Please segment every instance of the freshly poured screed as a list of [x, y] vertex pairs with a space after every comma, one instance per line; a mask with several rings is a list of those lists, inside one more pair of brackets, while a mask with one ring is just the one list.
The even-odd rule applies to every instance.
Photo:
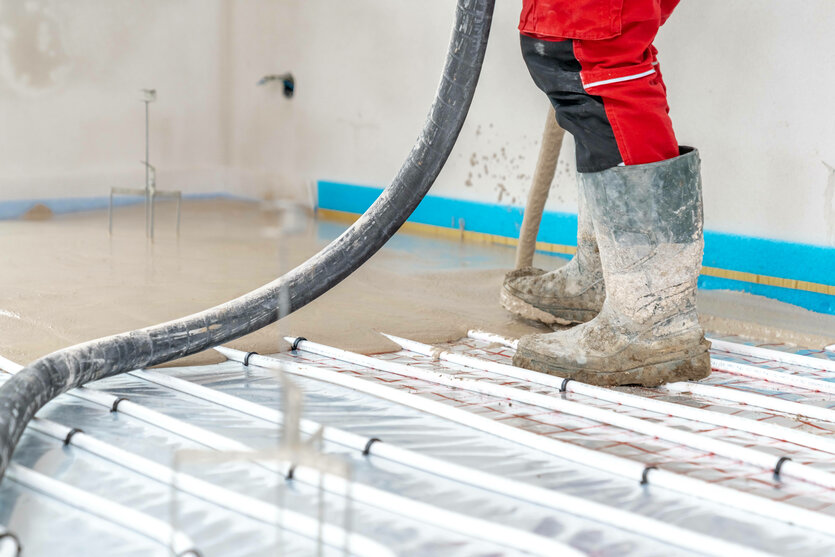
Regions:
[[[56, 350], [117, 331], [136, 329], [189, 314], [244, 292], [254, 284], [263, 284], [300, 263], [323, 246], [322, 232], [313, 227], [297, 235], [279, 240], [276, 230], [278, 215], [260, 209], [258, 204], [224, 200], [186, 201], [183, 207], [183, 231], [178, 240], [170, 229], [160, 228], [153, 246], [149, 248], [144, 237], [144, 209], [140, 205], [117, 209], [120, 226], [111, 240], [106, 234], [107, 212], [78, 213], [42, 222], [0, 221], [0, 251], [8, 260], [22, 263], [3, 268], [4, 296], [0, 303], [0, 353], [24, 363]], [[431, 342], [445, 342], [462, 337], [473, 324], [515, 336], [546, 330], [511, 318], [498, 303], [496, 295], [506, 268], [512, 266], [513, 251], [503, 246], [465, 245], [463, 257], [479, 257], [493, 262], [495, 269], [474, 268], [424, 269], [440, 257], [457, 266], [455, 243], [439, 252], [412, 254], [399, 249], [385, 249], [324, 297], [321, 302], [299, 310], [284, 321], [230, 343], [233, 347], [265, 353], [286, 349], [280, 335], [291, 327], [330, 344], [370, 354], [396, 350], [396, 346], [374, 331], [381, 329]], [[223, 359], [211, 350], [177, 362], [181, 364], [217, 363]], [[435, 240], [425, 240], [425, 245], [434, 249]], [[174, 210], [163, 204], [159, 210]]]

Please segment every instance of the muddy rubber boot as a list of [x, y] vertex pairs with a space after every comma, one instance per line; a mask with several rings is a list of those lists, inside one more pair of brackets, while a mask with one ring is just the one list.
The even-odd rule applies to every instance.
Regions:
[[514, 270], [506, 275], [501, 291], [500, 300], [503, 307], [509, 311], [524, 318], [539, 321], [548, 325], [582, 323], [591, 320], [601, 311], [605, 297], [604, 281], [598, 248], [591, 217], [589, 213], [582, 183], [578, 183], [578, 220], [577, 253], [564, 267], [549, 272], [531, 267]]
[[528, 336], [521, 339], [513, 363], [521, 367], [604, 386], [631, 384], [654, 386], [673, 381], [702, 379], [710, 373], [709, 346], [699, 322], [696, 307], [696, 292], [703, 254], [703, 217], [699, 153], [691, 148], [682, 148], [681, 157], [656, 163], [612, 168], [601, 172], [582, 174], [583, 181], [600, 251], [607, 296], [602, 310], [594, 320], [571, 329], [550, 334]]

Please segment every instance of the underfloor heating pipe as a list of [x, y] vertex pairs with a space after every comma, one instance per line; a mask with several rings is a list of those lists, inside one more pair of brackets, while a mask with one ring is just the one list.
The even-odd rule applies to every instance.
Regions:
[[321, 535], [324, 544], [338, 549], [345, 548], [353, 555], [360, 557], [394, 557], [394, 553], [376, 542], [355, 533], [349, 533], [339, 527], [329, 524], [320, 525], [318, 521], [303, 514], [279, 507], [268, 502], [241, 494], [176, 470], [99, 440], [81, 431], [44, 419], [35, 418], [30, 424], [30, 429], [68, 445], [74, 446], [162, 484], [174, 487], [178, 490], [222, 508], [227, 509], [259, 522], [281, 527], [305, 537], [315, 539]]
[[390, 335], [385, 336], [406, 350], [437, 359], [459, 365], [554, 388], [566, 392], [571, 392], [592, 398], [643, 410], [742, 431], [799, 445], [835, 455], [835, 439], [814, 434], [778, 425], [674, 403], [663, 401], [606, 388], [591, 385], [576, 381], [566, 381], [564, 377], [542, 373], [442, 349], [437, 347]]
[[723, 351], [768, 360], [772, 360], [784, 363], [816, 369], [820, 369], [835, 372], [835, 360], [814, 357], [777, 350], [711, 338], [712, 348]]
[[[234, 440], [150, 409], [124, 398], [119, 397], [94, 389], [80, 387], [65, 393], [69, 397], [77, 398], [139, 420], [189, 439], [207, 447], [213, 448], [220, 451], [233, 452], [243, 450], [246, 446]], [[0, 370], [10, 374], [14, 374], [23, 367], [0, 356]]]
[[298, 349], [409, 377], [413, 377], [437, 384], [524, 403], [588, 419], [721, 456], [774, 472], [783, 479], [790, 478], [807, 482], [835, 490], [835, 475], [823, 470], [818, 469], [758, 450], [752, 449], [721, 440], [667, 426], [608, 410], [533, 392], [492, 383], [457, 377], [447, 373], [432, 371], [348, 352], [308, 341], [293, 339]]
[[[301, 418], [299, 426], [305, 434], [312, 435], [321, 430], [325, 441], [360, 450], [365, 454], [399, 463], [417, 470], [511, 497], [525, 500], [531, 503], [596, 521], [692, 551], [711, 556], [748, 555], [748, 550], [731, 543], [626, 511], [602, 505], [586, 499], [572, 496], [441, 460], [395, 446], [374, 438], [368, 438]], [[284, 422], [281, 411], [179, 378], [148, 370], [139, 370], [129, 374], [163, 387], [187, 394], [278, 426]]]
[[174, 529], [168, 524], [158, 519], [57, 480], [20, 465], [13, 464], [7, 468], [7, 477], [12, 481], [29, 489], [35, 490], [59, 501], [139, 534], [171, 550], [174, 557], [200, 557], [200, 553], [187, 535]]
[[457, 0], [452, 35], [440, 84], [422, 132], [396, 177], [365, 214], [344, 233], [315, 256], [280, 278], [239, 298], [191, 316], [142, 329], [87, 342], [58, 351], [36, 360], [0, 388], [0, 478], [4, 472], [26, 425], [45, 404], [60, 394], [89, 382], [133, 370], [153, 366], [205, 350], [261, 329], [313, 301], [349, 276], [383, 246], [403, 224], [424, 197], [444, 166], [461, 131], [474, 95], [487, 47], [495, 0]]
[[[575, 557], [582, 554], [571, 548], [548, 538], [524, 531], [453, 512], [393, 494], [362, 484], [347, 485], [344, 479], [331, 475], [325, 475], [322, 485], [325, 489], [337, 494], [345, 494], [349, 488], [353, 499], [359, 502], [418, 521], [467, 536], [522, 550], [534, 555], [548, 555], [557, 554]], [[256, 452], [251, 446], [168, 416], [119, 397], [91, 389], [80, 388], [66, 393], [70, 396], [77, 397], [135, 418], [215, 450], [232, 453], [251, 453]], [[263, 468], [286, 477], [292, 467], [292, 479], [314, 486], [319, 486], [321, 475], [316, 470], [303, 466], [294, 466], [287, 462], [278, 467], [264, 463], [260, 463]], [[22, 367], [4, 358], [0, 358], [3, 371], [13, 374]]]
[[810, 391], [835, 394], [835, 383], [799, 375], [790, 372], [773, 370], [726, 360], [711, 358], [711, 365], [712, 369], [736, 375], [740, 375], [755, 379], [789, 386]]
[[678, 382], [664, 385], [660, 387], [672, 393], [681, 394], [687, 393], [700, 397], [724, 401], [730, 401], [781, 413], [786, 414], [793, 418], [802, 417], [828, 422], [835, 423], [835, 410], [807, 403], [803, 403], [784, 400], [775, 396], [762, 395], [739, 389], [722, 386], [707, 385], [695, 382]]
[[250, 365], [277, 370], [304, 377], [337, 385], [422, 411], [558, 458], [568, 460], [646, 485], [669, 490], [780, 522], [796, 525], [831, 536], [835, 529], [835, 517], [794, 506], [645, 465], [641, 463], [535, 434], [455, 407], [377, 383], [290, 360], [254, 355], [230, 348], [218, 348], [228, 359], [243, 363], [247, 357]]
[[518, 340], [508, 338], [494, 333], [472, 329], [467, 332], [468, 339], [469, 338], [493, 344], [498, 344], [516, 350], [518, 347]]

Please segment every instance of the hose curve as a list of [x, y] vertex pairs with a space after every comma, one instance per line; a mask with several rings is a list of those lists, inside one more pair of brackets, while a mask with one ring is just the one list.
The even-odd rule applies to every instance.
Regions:
[[47, 355], [30, 364], [0, 387], [0, 479], [5, 472], [15, 447], [27, 424], [41, 407], [62, 393], [90, 382], [135, 369], [156, 365], [202, 351], [261, 329], [311, 302], [350, 275], [383, 246], [408, 218], [432, 186], [450, 154], [466, 118], [476, 88], [487, 47], [495, 0], [458, 0], [452, 37], [441, 82], [424, 127], [411, 152], [391, 184], [361, 218], [344, 233], [312, 258], [278, 279], [239, 298], [191, 316], [142, 329], [79, 344]]

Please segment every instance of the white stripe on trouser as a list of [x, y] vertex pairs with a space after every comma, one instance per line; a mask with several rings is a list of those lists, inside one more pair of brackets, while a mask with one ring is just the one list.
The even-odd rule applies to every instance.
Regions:
[[650, 70], [640, 73], [628, 76], [603, 80], [587, 84], [583, 84], [584, 88], [587, 89], [598, 86], [628, 81], [637, 79], [656, 73], [655, 67]]

